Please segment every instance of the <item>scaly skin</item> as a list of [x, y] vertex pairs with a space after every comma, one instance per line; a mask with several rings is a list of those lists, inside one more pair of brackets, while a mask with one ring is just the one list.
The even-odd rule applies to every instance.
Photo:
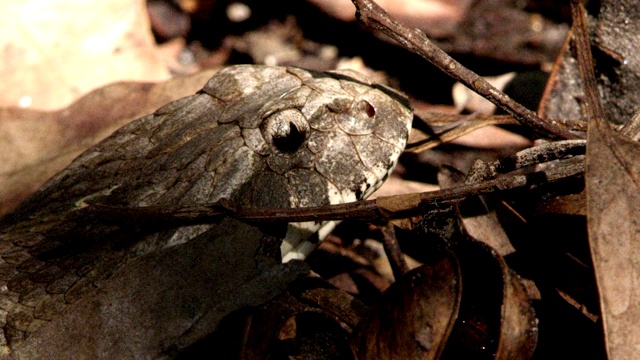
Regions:
[[[129, 207], [209, 204], [224, 198], [241, 207], [298, 207], [340, 203], [366, 198], [385, 180], [404, 148], [412, 117], [404, 99], [392, 90], [372, 85], [358, 73], [320, 74], [294, 68], [257, 66], [234, 66], [217, 73], [198, 94], [175, 101], [124, 127], [76, 159], [0, 222], [0, 343], [5, 354], [17, 358], [152, 358], [191, 344], [214, 329], [221, 316], [246, 304], [236, 299], [252, 299], [249, 288], [240, 285], [260, 278], [269, 270], [272, 277], [282, 276], [281, 285], [307, 270], [298, 263], [283, 265], [255, 259], [257, 248], [274, 233], [286, 234], [281, 253], [286, 259], [304, 257], [310, 248], [304, 238], [318, 229], [319, 224], [289, 224], [287, 228], [271, 229], [271, 234], [229, 218], [214, 224], [172, 228], [160, 224], [153, 229], [105, 223], [83, 210], [92, 202]], [[235, 283], [224, 281], [232, 268]]]

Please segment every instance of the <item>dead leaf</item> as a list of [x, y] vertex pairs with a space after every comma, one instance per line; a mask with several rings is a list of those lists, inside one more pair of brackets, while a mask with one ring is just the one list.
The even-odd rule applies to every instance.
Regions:
[[360, 324], [354, 336], [354, 348], [358, 359], [437, 359], [443, 351], [445, 344], [457, 315], [461, 289], [459, 266], [454, 256], [445, 252], [442, 257], [411, 271], [391, 286], [375, 309]]
[[[573, 22], [574, 44], [579, 72], [584, 85], [584, 96], [582, 110], [589, 123], [587, 134], [586, 171], [587, 214], [589, 241], [596, 279], [599, 291], [607, 354], [610, 359], [632, 359], [640, 357], [640, 291], [637, 285], [637, 279], [640, 272], [640, 245], [635, 241], [640, 233], [640, 164], [637, 160], [640, 155], [640, 144], [621, 134], [615, 132], [610, 126], [608, 120], [594, 74], [594, 62], [592, 57], [585, 11], [582, 3], [577, 0], [572, 0], [571, 5]], [[640, 10], [636, 3], [635, 9], [630, 9], [621, 14], [626, 19], [630, 11]], [[611, 14], [605, 3], [600, 13]]]
[[[452, 92], [453, 101], [457, 112], [460, 112], [466, 109], [469, 113], [493, 114], [497, 107], [492, 103], [470, 89], [460, 82], [457, 82], [453, 85]], [[516, 72], [511, 72], [493, 77], [484, 77], [489, 83], [502, 91], [509, 82], [516, 76]]]
[[367, 309], [366, 305], [343, 291], [331, 288], [321, 278], [310, 276], [291, 283], [289, 287], [272, 300], [254, 307], [248, 307], [232, 313], [222, 320], [216, 332], [182, 352], [178, 359], [204, 358], [245, 359], [268, 359], [281, 358], [302, 359], [352, 359], [348, 340], [349, 334]]
[[[437, 0], [411, 0], [399, 2], [392, 0], [380, 0], [376, 2], [382, 7], [386, 9], [391, 16], [407, 24], [412, 27], [419, 27], [425, 30], [429, 36], [436, 37], [445, 37], [450, 35], [455, 32], [459, 24], [463, 21], [472, 2], [468, 0], [459, 1]], [[355, 21], [354, 17], [355, 9], [349, 0], [309, 0], [314, 4], [330, 15], [343, 21]]]
[[536, 346], [538, 334], [537, 320], [523, 284], [518, 277], [506, 264], [503, 258], [489, 246], [472, 238], [468, 238], [455, 245], [453, 250], [460, 264], [463, 290], [459, 315], [444, 353], [443, 357], [455, 359], [465, 359], [492, 358], [497, 360], [530, 359]]
[[379, 303], [373, 307], [370, 314], [359, 325], [354, 336], [354, 347], [359, 359], [385, 359], [389, 358], [410, 359], [464, 359], [493, 358], [502, 360], [513, 359], [530, 359], [537, 344], [537, 321], [526, 291], [519, 277], [507, 266], [505, 261], [493, 248], [462, 233], [455, 219], [455, 211], [452, 207], [434, 209], [429, 217], [425, 217], [415, 238], [421, 245], [424, 265], [409, 272], [387, 290]]
[[92, 90], [109, 83], [126, 80], [141, 81], [159, 81], [168, 79], [169, 74], [158, 53], [150, 29], [144, 1], [129, 1], [125, 0], [100, 2], [27, 0], [29, 1], [6, 1], [0, 4], [1, 23], [0, 40], [1, 55], [0, 76], [3, 80], [0, 84], [0, 91], [3, 95], [0, 101], [0, 106], [18, 106], [39, 109], [59, 109], [71, 103], [81, 96]]
[[587, 188], [588, 222], [589, 239], [598, 287], [601, 295], [601, 305], [608, 353], [611, 359], [625, 359], [640, 358], [640, 287], [637, 283], [640, 272], [640, 245], [637, 240], [640, 233], [640, 157], [640, 144], [618, 134], [611, 129], [604, 119], [595, 119], [590, 124], [588, 134], [586, 183]]
[[[640, 103], [640, 55], [637, 35], [640, 31], [640, 3], [633, 0], [601, 0], [599, 13], [589, 27], [594, 30], [591, 34], [593, 55], [596, 61], [596, 78], [603, 103], [606, 104], [604, 110], [607, 119], [616, 124], [623, 124], [633, 117]], [[580, 110], [580, 102], [583, 96], [582, 82], [579, 76], [575, 57], [571, 55], [569, 40], [572, 35], [568, 34], [560, 56], [550, 77], [539, 111], [541, 117], [558, 121], [575, 120], [579, 119], [586, 122]]]

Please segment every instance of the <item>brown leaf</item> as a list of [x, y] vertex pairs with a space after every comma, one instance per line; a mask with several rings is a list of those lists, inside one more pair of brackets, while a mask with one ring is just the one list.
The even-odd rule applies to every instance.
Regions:
[[[640, 102], [640, 54], [637, 50], [638, 42], [636, 34], [640, 33], [640, 3], [633, 0], [602, 0], [598, 14], [590, 24], [591, 43], [596, 64], [595, 70], [600, 94], [606, 106], [604, 110], [606, 118], [613, 123], [620, 124], [626, 123], [635, 113]], [[582, 81], [580, 80], [575, 58], [571, 53], [569, 43], [571, 32], [567, 37], [560, 56], [556, 63], [540, 106], [539, 113], [544, 118], [565, 122], [579, 120], [586, 122], [579, 105], [583, 96]]]
[[[515, 250], [508, 237], [499, 220], [495, 210], [496, 201], [489, 196], [480, 196], [476, 197], [470, 197], [457, 204], [457, 210], [466, 232], [475, 239], [479, 240], [493, 247], [502, 256], [515, 252]], [[465, 176], [456, 169], [452, 167], [443, 167], [438, 174], [438, 181], [442, 188], [449, 188], [464, 184]]]
[[390, 287], [375, 310], [361, 322], [354, 336], [354, 346], [358, 359], [437, 359], [442, 352], [457, 314], [461, 288], [459, 267], [455, 257], [450, 254], [446, 254], [440, 258], [411, 271]]
[[0, 76], [3, 80], [0, 84], [0, 106], [20, 106], [41, 109], [60, 109], [90, 91], [109, 83], [126, 80], [141, 81], [158, 81], [167, 79], [169, 74], [158, 53], [150, 29], [144, 1], [129, 1], [125, 0], [102, 2], [53, 2], [37, 0], [1, 2], [0, 9], [2, 27], [0, 45], [3, 50], [1, 59]]
[[442, 358], [458, 359], [467, 358], [491, 358], [499, 360], [516, 359], [526, 360], [530, 358], [537, 344], [537, 321], [525, 289], [519, 278], [506, 264], [503, 258], [489, 246], [470, 237], [454, 246], [454, 252], [460, 263], [463, 289], [459, 315]]
[[[587, 214], [589, 241], [596, 280], [599, 289], [606, 350], [610, 359], [630, 359], [640, 357], [640, 294], [636, 282], [637, 275], [640, 271], [640, 247], [635, 240], [640, 232], [640, 188], [640, 164], [637, 160], [640, 153], [640, 144], [624, 135], [614, 132], [607, 120], [610, 115], [605, 112], [593, 71], [594, 66], [583, 4], [577, 0], [572, 0], [571, 5], [573, 21], [574, 45], [580, 77], [583, 82], [585, 95], [582, 104], [582, 110], [589, 123], [587, 134], [586, 171]], [[629, 11], [640, 11], [636, 3], [635, 7], [622, 14], [626, 20]], [[611, 11], [604, 3], [600, 14]], [[626, 134], [635, 137], [631, 130], [627, 129]]]
[[[405, 0], [401, 1], [393, 0], [380, 0], [376, 2], [384, 8], [395, 18], [411, 26], [420, 27], [425, 30], [429, 36], [436, 37], [446, 37], [454, 34], [460, 24], [465, 18], [467, 12], [472, 2], [468, 0], [457, 1], [441, 0]], [[330, 15], [343, 21], [355, 21], [354, 10], [349, 0], [308, 0]]]
[[203, 358], [246, 359], [269, 359], [280, 358], [303, 359], [351, 359], [352, 355], [349, 347], [348, 336], [353, 326], [359, 322], [361, 314], [365, 313], [367, 306], [343, 291], [331, 288], [322, 280], [316, 277], [306, 277], [290, 284], [288, 288], [273, 299], [262, 304], [231, 313], [222, 320], [216, 332], [181, 353], [179, 359]]
[[[539, 14], [529, 12], [510, 0], [477, 1], [463, 0], [379, 0], [375, 2], [387, 11], [392, 18], [412, 28], [418, 28], [430, 38], [438, 40], [440, 47], [449, 52], [464, 53], [472, 53], [478, 56], [499, 59], [507, 62], [526, 63], [530, 65], [551, 61], [556, 55], [567, 28], [565, 24], [558, 24], [545, 18]], [[354, 9], [349, 0], [308, 0], [330, 15], [343, 21], [354, 21]]]
[[462, 233], [456, 224], [454, 208], [438, 209], [423, 221], [417, 240], [425, 246], [424, 265], [411, 271], [390, 287], [368, 317], [360, 323], [354, 337], [354, 347], [359, 359], [397, 358], [402, 359], [464, 359], [468, 358], [529, 359], [537, 345], [537, 321], [526, 291], [520, 279], [506, 264], [503, 258], [491, 247]]
[[588, 222], [589, 239], [598, 287], [601, 295], [601, 305], [608, 352], [611, 359], [627, 359], [640, 358], [640, 288], [637, 284], [637, 278], [640, 271], [640, 245], [637, 241], [640, 228], [640, 144], [618, 134], [611, 129], [604, 119], [595, 118], [590, 124], [588, 134], [586, 184], [587, 188]]

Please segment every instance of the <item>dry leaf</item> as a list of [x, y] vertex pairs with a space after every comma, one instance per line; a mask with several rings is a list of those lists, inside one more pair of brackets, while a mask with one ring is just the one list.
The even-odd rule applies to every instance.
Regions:
[[[395, 18], [412, 27], [419, 27], [425, 30], [429, 36], [438, 37], [445, 37], [450, 35], [455, 32], [458, 27], [459, 23], [463, 21], [472, 2], [468, 0], [458, 0], [454, 1], [446, 0], [405, 0], [401, 1], [393, 0], [380, 0], [376, 2]], [[308, 0], [325, 12], [343, 21], [355, 21], [354, 17], [355, 9], [349, 0]]]
[[503, 258], [491, 247], [462, 233], [457, 224], [453, 207], [438, 209], [420, 223], [421, 231], [415, 235], [422, 248], [424, 265], [409, 272], [387, 290], [382, 299], [359, 325], [354, 337], [354, 349], [359, 359], [445, 359], [468, 359], [493, 358], [502, 360], [513, 359], [530, 359], [537, 343], [537, 321], [525, 289], [519, 278], [506, 264]]
[[463, 290], [459, 315], [443, 356], [452, 359], [468, 359], [491, 358], [498, 360], [526, 360], [531, 357], [536, 346], [538, 337], [537, 320], [525, 289], [518, 276], [506, 264], [504, 259], [489, 246], [470, 237], [454, 246], [454, 252], [460, 264]]
[[0, 106], [18, 106], [42, 109], [60, 109], [90, 91], [111, 82], [126, 80], [147, 81], [158, 81], [168, 79], [169, 73], [158, 54], [151, 34], [144, 1], [111, 1], [28, 0], [24, 1], [5, 1], [0, 4], [1, 21], [0, 46], [3, 50], [0, 65], [0, 76], [3, 80], [0, 84]]
[[[602, 100], [606, 105], [604, 109], [606, 118], [617, 124], [626, 123], [636, 112], [640, 103], [640, 53], [638, 49], [638, 35], [640, 31], [640, 2], [633, 0], [602, 0], [595, 23], [590, 28], [594, 30], [590, 35], [593, 54], [596, 61], [595, 71]], [[580, 119], [584, 121], [579, 105], [583, 97], [582, 82], [579, 77], [575, 59], [571, 54], [569, 43], [570, 33], [549, 79], [539, 112], [542, 117], [559, 121], [563, 121]]]
[[[631, 128], [625, 131], [631, 138], [615, 132], [608, 121], [622, 121], [622, 115], [615, 116], [605, 110], [594, 74], [594, 66], [584, 7], [580, 0], [572, 0], [571, 5], [573, 21], [574, 45], [580, 77], [584, 85], [584, 96], [581, 109], [588, 121], [585, 183], [586, 181], [588, 234], [596, 281], [598, 286], [606, 349], [609, 359], [634, 359], [640, 357], [640, 291], [637, 285], [640, 268], [640, 246], [636, 240], [640, 231], [640, 164], [638, 160], [640, 153], [640, 144], [631, 139], [636, 137]], [[622, 11], [614, 11], [604, 2], [600, 12], [602, 18], [616, 14], [625, 19], [631, 13], [640, 11], [640, 6]], [[621, 102], [614, 102], [618, 105], [631, 106], [626, 102], [634, 96], [630, 94]], [[625, 37], [621, 35], [611, 38], [612, 42], [624, 41]], [[639, 69], [634, 52], [634, 68]]]
[[354, 336], [354, 346], [357, 359], [437, 359], [442, 352], [458, 312], [461, 288], [459, 266], [454, 256], [444, 253], [441, 258], [413, 270], [391, 286], [375, 309], [360, 324]]
[[[452, 91], [452, 95], [456, 110], [460, 112], [466, 109], [467, 110], [472, 113], [493, 114], [496, 109], [496, 105], [495, 105], [470, 89], [460, 82], [456, 82], [453, 86]], [[516, 72], [511, 72], [493, 77], [485, 77], [486, 80], [492, 85], [502, 91], [509, 82], [516, 76]]]
[[629, 359], [640, 358], [640, 287], [638, 281], [640, 274], [640, 244], [637, 240], [640, 233], [640, 157], [640, 144], [614, 132], [604, 119], [596, 118], [589, 124], [587, 154], [587, 170], [586, 177], [588, 213], [587, 213], [589, 237], [596, 278], [601, 296], [601, 306], [606, 338], [607, 351], [611, 359]]

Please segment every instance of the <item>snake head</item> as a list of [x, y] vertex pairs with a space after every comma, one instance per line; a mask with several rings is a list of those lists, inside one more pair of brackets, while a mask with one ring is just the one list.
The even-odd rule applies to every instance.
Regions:
[[[144, 354], [194, 329], [190, 326], [210, 312], [194, 313], [195, 306], [177, 306], [189, 299], [210, 300], [216, 296], [203, 296], [199, 289], [211, 289], [211, 282], [226, 281], [221, 264], [233, 264], [236, 259], [243, 259], [239, 274], [257, 264], [255, 257], [262, 238], [273, 234], [229, 218], [213, 223], [180, 226], [157, 219], [150, 227], [105, 222], [100, 216], [86, 216], [87, 204], [96, 203], [134, 209], [149, 206], [172, 209], [185, 205], [208, 205], [227, 198], [235, 207], [304, 207], [349, 202], [367, 197], [385, 180], [403, 150], [413, 116], [403, 97], [390, 89], [376, 85], [357, 73], [317, 73], [294, 68], [258, 66], [232, 66], [217, 73], [199, 93], [173, 102], [125, 126], [87, 150], [22, 203], [13, 214], [0, 220], [0, 280], [4, 285], [0, 292], [0, 353], [23, 342], [46, 353], [49, 347], [38, 348], [41, 340], [61, 351], [101, 348], [116, 353], [135, 347]], [[278, 235], [283, 234], [282, 259], [303, 258], [315, 245], [328, 231], [319, 222], [275, 224]], [[112, 332], [89, 338], [95, 324]], [[150, 337], [147, 324], [152, 323], [162, 330]], [[146, 335], [138, 337], [120, 336], [131, 331]], [[42, 325], [42, 330], [32, 340], [27, 337]], [[184, 276], [198, 270], [199, 276]]]
[[[255, 93], [270, 93], [266, 101], [252, 109], [250, 114], [233, 110], [235, 124], [240, 127], [245, 147], [253, 152], [245, 157], [245, 169], [253, 169], [250, 177], [247, 171], [237, 171], [233, 176], [247, 174], [235, 193], [228, 195], [243, 206], [262, 207], [304, 207], [351, 202], [367, 198], [384, 182], [394, 167], [405, 145], [411, 125], [412, 113], [404, 96], [390, 88], [371, 83], [365, 76], [353, 71], [318, 73], [295, 68], [248, 67], [237, 66], [225, 70], [211, 80], [204, 91], [222, 99], [213, 84], [240, 82], [239, 78], [247, 78], [247, 71], [262, 79], [244, 83], [268, 85], [262, 89], [259, 85], [246, 87], [251, 93], [242, 97], [253, 97]], [[282, 249], [284, 258], [303, 258], [324, 234], [313, 235], [323, 224], [315, 223], [290, 224]], [[277, 76], [271, 75], [275, 68], [279, 71]], [[309, 243], [308, 238], [317, 240]]]
[[[244, 190], [239, 193], [240, 202], [253, 206], [280, 207], [312, 206], [350, 202], [366, 198], [382, 184], [392, 170], [405, 146], [411, 124], [412, 114], [404, 97], [391, 89], [373, 84], [361, 74], [351, 71], [319, 73], [293, 68], [281, 68], [284, 72], [272, 87], [276, 87], [280, 83], [294, 83], [273, 95], [251, 116], [240, 115], [238, 121], [246, 146], [265, 160], [266, 166], [258, 179], [249, 180]], [[282, 191], [265, 192], [264, 189], [275, 189], [273, 184]], [[244, 68], [240, 66], [231, 69], [232, 74]], [[250, 71], [256, 71], [257, 67], [252, 66]], [[264, 67], [265, 72], [273, 68]]]

